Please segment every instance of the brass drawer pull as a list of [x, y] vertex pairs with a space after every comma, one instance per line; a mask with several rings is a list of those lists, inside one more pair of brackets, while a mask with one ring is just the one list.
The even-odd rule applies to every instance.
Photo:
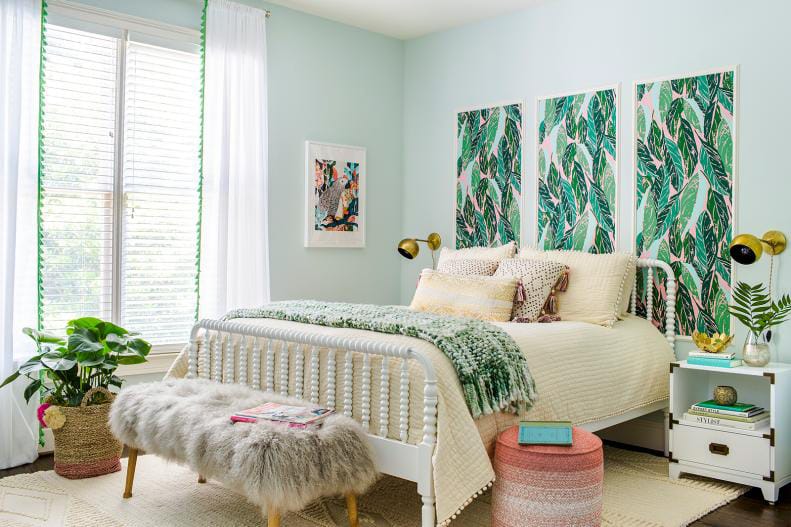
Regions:
[[713, 454], [721, 455], [726, 456], [729, 454], [729, 448], [727, 445], [715, 443], [709, 443], [709, 451]]

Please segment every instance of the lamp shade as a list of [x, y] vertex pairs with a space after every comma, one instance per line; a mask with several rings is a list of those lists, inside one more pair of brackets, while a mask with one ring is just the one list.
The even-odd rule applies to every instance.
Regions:
[[401, 240], [398, 245], [398, 252], [404, 257], [408, 259], [414, 259], [418, 255], [419, 251], [419, 247], [416, 239], [412, 238], [407, 238]]
[[750, 234], [740, 234], [734, 238], [730, 245], [730, 254], [733, 260], [744, 265], [749, 265], [757, 261], [761, 257], [763, 250], [761, 240], [755, 236]]
[[730, 254], [735, 262], [745, 265], [749, 265], [760, 259], [764, 252], [768, 253], [773, 256], [781, 253], [785, 250], [787, 243], [786, 237], [781, 231], [771, 230], [764, 233], [762, 239], [750, 234], [740, 234], [735, 237], [730, 245]]

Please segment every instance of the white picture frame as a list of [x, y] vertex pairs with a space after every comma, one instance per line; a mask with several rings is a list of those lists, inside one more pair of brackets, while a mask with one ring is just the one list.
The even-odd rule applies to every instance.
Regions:
[[[366, 149], [362, 147], [327, 143], [307, 140], [305, 144], [305, 231], [304, 246], [310, 248], [365, 248], [366, 198]], [[339, 180], [344, 187], [336, 189], [332, 188]], [[354, 184], [356, 178], [356, 189]]]

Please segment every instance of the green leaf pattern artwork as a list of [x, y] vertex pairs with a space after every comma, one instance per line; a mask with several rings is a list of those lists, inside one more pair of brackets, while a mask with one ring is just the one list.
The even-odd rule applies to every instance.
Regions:
[[[636, 157], [636, 249], [638, 256], [664, 260], [670, 264], [678, 281], [676, 308], [676, 331], [678, 335], [691, 335], [694, 330], [709, 332], [730, 332], [730, 315], [728, 310], [731, 288], [731, 261], [727, 250], [732, 236], [734, 165], [734, 70], [636, 85], [635, 130]], [[664, 322], [665, 288], [657, 281], [653, 290], [653, 320]], [[645, 284], [640, 283], [638, 289], [638, 312], [646, 313]]]
[[457, 116], [456, 141], [456, 247], [496, 246], [519, 240], [520, 223], [521, 169], [522, 141], [522, 104], [512, 104], [461, 112]]
[[537, 113], [538, 217], [538, 247], [546, 249], [578, 250], [599, 253], [613, 252], [616, 244], [615, 231], [617, 157], [616, 128], [617, 91], [613, 88], [539, 100]]

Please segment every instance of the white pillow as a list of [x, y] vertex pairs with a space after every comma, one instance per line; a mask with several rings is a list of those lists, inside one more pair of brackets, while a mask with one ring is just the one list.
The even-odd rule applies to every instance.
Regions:
[[514, 258], [516, 251], [516, 246], [514, 242], [509, 243], [498, 247], [474, 247], [454, 250], [446, 247], [442, 248], [440, 253], [438, 267], [447, 261], [459, 259], [471, 259], [499, 261], [508, 258]]
[[588, 322], [610, 327], [625, 313], [636, 271], [636, 259], [633, 255], [625, 253], [617, 253], [595, 254], [577, 251], [542, 251], [531, 248], [523, 248], [518, 257], [539, 260], [549, 260], [564, 264], [569, 268], [569, 283], [566, 291], [558, 295], [558, 314], [562, 320]]

